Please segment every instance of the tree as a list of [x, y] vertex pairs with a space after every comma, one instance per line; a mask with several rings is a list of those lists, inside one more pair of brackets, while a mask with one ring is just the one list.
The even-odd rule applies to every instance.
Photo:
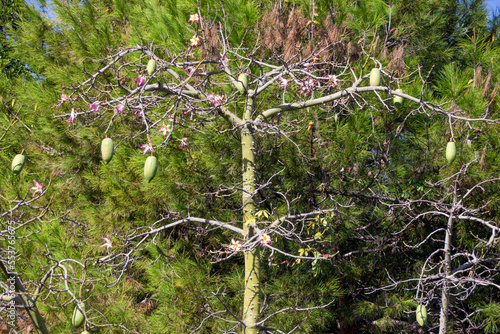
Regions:
[[[432, 321], [441, 313], [440, 332], [482, 325], [492, 330], [497, 298], [485, 306], [484, 289], [497, 288], [495, 199], [496, 113], [493, 63], [484, 81], [479, 68], [464, 57], [454, 64], [445, 57], [438, 75], [419, 70], [418, 62], [426, 57], [413, 50], [410, 35], [395, 36], [391, 22], [399, 22], [398, 31], [407, 32], [400, 7], [379, 1], [356, 4], [344, 2], [286, 5], [226, 1], [223, 12], [209, 1], [198, 9], [191, 3], [160, 3], [152, 1], [138, 9], [123, 3], [56, 3], [59, 18], [65, 23], [53, 30], [42, 19], [23, 26], [17, 47], [20, 53], [39, 61], [29, 66], [45, 76], [46, 81], [25, 84], [19, 97], [26, 106], [36, 103], [44, 112], [36, 116], [35, 162], [48, 164], [38, 172], [51, 180], [43, 202], [43, 211], [51, 210], [50, 218], [26, 229], [26, 247], [32, 230], [37, 232], [31, 247], [46, 251], [46, 257], [27, 260], [32, 267], [47, 267], [42, 276], [26, 272], [29, 279], [38, 279], [36, 297], [46, 290], [59, 309], [76, 302], [87, 301], [86, 327], [94, 329], [111, 325], [129, 327], [144, 318], [131, 314], [129, 305], [143, 301], [153, 323], [150, 332], [217, 331], [255, 333], [262, 331], [290, 332], [298, 328], [309, 331], [338, 327], [340, 332], [417, 330], [417, 325], [407, 320], [419, 301], [425, 303]], [[498, 54], [492, 39], [471, 38], [484, 67]], [[144, 164], [143, 154], [156, 154], [159, 170], [151, 183], [141, 182]], [[457, 161], [449, 166], [442, 163], [447, 139], [460, 141]], [[115, 155], [108, 164], [102, 163], [98, 147], [106, 136], [115, 142]], [[367, 86], [371, 68], [381, 69], [382, 82]], [[126, 291], [117, 297], [105, 289], [115, 285]], [[109, 254], [98, 253], [101, 236], [105, 241]], [[450, 303], [450, 295], [466, 296], [461, 303]], [[47, 311], [48, 322], [58, 323], [58, 315]], [[472, 222], [468, 227], [454, 225], [454, 219]], [[469, 48], [472, 44], [464, 38], [456, 48]], [[404, 97], [404, 105], [396, 107], [393, 98]], [[459, 234], [459, 243], [453, 247], [452, 232]], [[304, 318], [286, 311], [305, 311]], [[166, 306], [167, 324], [163, 312], [154, 308]], [[446, 320], [449, 314], [457, 318], [452, 324]], [[103, 295], [113, 299], [105, 306]], [[169, 300], [178, 297], [179, 308]]]

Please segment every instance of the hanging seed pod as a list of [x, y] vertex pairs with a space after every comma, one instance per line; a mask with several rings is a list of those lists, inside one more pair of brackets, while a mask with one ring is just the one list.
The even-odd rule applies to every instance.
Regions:
[[416, 319], [420, 326], [424, 326], [427, 320], [427, 314], [425, 305], [420, 304], [420, 305], [417, 306], [416, 313]]
[[22, 170], [25, 164], [25, 156], [21, 154], [19, 154], [15, 156], [12, 162], [12, 166], [11, 168], [13, 173], [15, 174], [19, 174]]
[[158, 166], [156, 157], [152, 156], [149, 156], [146, 161], [144, 167], [144, 176], [145, 180], [149, 183], [155, 177], [157, 170], [157, 166]]
[[147, 65], [147, 69], [148, 75], [152, 75], [156, 70], [156, 61], [154, 59], [150, 59]]
[[455, 142], [451, 141], [449, 142], [448, 142], [446, 150], [446, 159], [449, 164], [450, 164], [455, 160], [456, 156], [456, 146]]
[[370, 86], [379, 86], [381, 76], [380, 69], [376, 68], [375, 68], [371, 70], [370, 77]]
[[246, 73], [240, 73], [238, 77], [238, 81], [236, 85], [237, 88], [240, 92], [242, 95], [247, 90], [248, 84], [248, 77]]
[[104, 138], [106, 139], [102, 140], [101, 147], [102, 158], [107, 164], [112, 159], [114, 152], [114, 146], [113, 142], [111, 138]]
[[[400, 108], [403, 106], [403, 97], [398, 96], [394, 96], [393, 102], [395, 107], [399, 109]], [[401, 93], [403, 93], [402, 89], [396, 89], [396, 92]]]
[[72, 325], [75, 327], [80, 327], [84, 322], [85, 318], [84, 314], [85, 310], [85, 304], [83, 303], [78, 303], [75, 307], [72, 317]]

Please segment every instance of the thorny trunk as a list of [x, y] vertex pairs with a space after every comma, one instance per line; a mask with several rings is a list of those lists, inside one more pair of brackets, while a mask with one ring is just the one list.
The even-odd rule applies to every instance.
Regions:
[[[453, 202], [451, 210], [450, 208], [449, 216], [446, 229], [445, 241], [444, 246], [444, 275], [448, 277], [451, 273], [451, 261], [450, 254], [451, 244], [451, 240], [453, 225], [453, 218], [457, 200], [456, 191], [456, 181], [454, 187]], [[449, 286], [448, 279], [445, 277], [442, 286], [442, 297], [440, 315], [439, 334], [447, 334], [448, 321], [449, 299]]]
[[[255, 176], [254, 171], [255, 167], [254, 144], [254, 136], [252, 127], [248, 122], [242, 127], [241, 134], [242, 156], [243, 180], [243, 192], [242, 196], [243, 210], [244, 231], [246, 239], [251, 238], [255, 233], [255, 204], [253, 196], [255, 189]], [[254, 250], [245, 252], [245, 286], [243, 312], [243, 320], [247, 326], [244, 331], [245, 334], [255, 334], [259, 332], [256, 326], [258, 319], [260, 306], [259, 299], [259, 291], [260, 287], [259, 276], [259, 249], [257, 246]], [[243, 119], [244, 122], [251, 121], [253, 106], [253, 98], [247, 97]]]

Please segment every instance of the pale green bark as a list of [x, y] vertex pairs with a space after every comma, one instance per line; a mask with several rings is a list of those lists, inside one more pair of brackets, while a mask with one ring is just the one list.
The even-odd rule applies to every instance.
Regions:
[[[253, 197], [255, 189], [255, 175], [254, 134], [251, 124], [247, 123], [242, 127], [241, 134], [242, 156], [243, 192], [242, 196], [243, 210], [244, 232], [246, 241], [255, 234], [255, 203]], [[245, 286], [243, 312], [243, 320], [247, 326], [244, 331], [245, 334], [255, 334], [260, 331], [255, 327], [258, 320], [260, 306], [259, 299], [259, 291], [260, 287], [259, 274], [259, 249], [258, 247], [253, 250], [245, 252]], [[247, 97], [243, 119], [243, 121], [251, 121], [251, 117], [253, 108], [253, 98]]]
[[26, 307], [26, 309], [33, 323], [38, 330], [43, 334], [49, 334], [42, 316], [38, 310], [35, 304], [26, 292], [22, 283], [17, 274], [13, 273], [9, 273], [3, 263], [0, 260], [0, 267], [1, 269], [7, 277], [12, 277], [14, 278], [16, 294], [21, 297], [22, 302]]

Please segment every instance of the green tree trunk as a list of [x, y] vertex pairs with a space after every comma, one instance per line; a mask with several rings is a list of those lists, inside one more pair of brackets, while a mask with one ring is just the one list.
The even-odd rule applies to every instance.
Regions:
[[[243, 216], [245, 239], [247, 240], [255, 235], [255, 203], [253, 197], [255, 189], [255, 176], [254, 135], [252, 127], [250, 123], [246, 123], [242, 128], [241, 133], [242, 157], [243, 193], [242, 191]], [[259, 309], [259, 291], [260, 287], [259, 276], [259, 248], [257, 247], [252, 250], [245, 253], [245, 286], [243, 312], [243, 321], [246, 323], [245, 334], [254, 334], [259, 332], [255, 325], [258, 321]], [[250, 97], [247, 97], [243, 119], [244, 122], [251, 121], [254, 100]]]

